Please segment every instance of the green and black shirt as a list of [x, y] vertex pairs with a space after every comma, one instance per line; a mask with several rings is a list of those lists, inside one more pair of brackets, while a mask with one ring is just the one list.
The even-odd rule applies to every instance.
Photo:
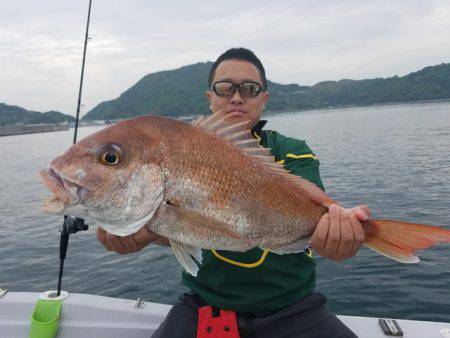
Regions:
[[[246, 313], [261, 314], [273, 312], [292, 304], [311, 293], [315, 287], [315, 263], [310, 250], [301, 253], [281, 255], [271, 253], [257, 248], [244, 252], [239, 252], [208, 250], [203, 250], [203, 262], [196, 278], [184, 271], [182, 277], [184, 284], [197, 294], [207, 303], [215, 307]], [[266, 121], [260, 121], [252, 131], [253, 136], [260, 139], [260, 145], [270, 149], [276, 161], [284, 165], [287, 170], [314, 183], [323, 189], [319, 171], [319, 161], [304, 141], [284, 136], [276, 131], [262, 130]]]

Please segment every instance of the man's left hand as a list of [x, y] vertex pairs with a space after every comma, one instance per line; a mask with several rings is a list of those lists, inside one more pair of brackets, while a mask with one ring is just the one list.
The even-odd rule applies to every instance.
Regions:
[[311, 248], [315, 250], [319, 255], [333, 260], [337, 262], [341, 262], [345, 259], [355, 256], [357, 252], [364, 242], [365, 238], [365, 234], [361, 222], [368, 220], [371, 214], [370, 209], [365, 205], [358, 206], [352, 209], [345, 209], [337, 205], [330, 205], [328, 213], [323, 216], [320, 220], [312, 237]]

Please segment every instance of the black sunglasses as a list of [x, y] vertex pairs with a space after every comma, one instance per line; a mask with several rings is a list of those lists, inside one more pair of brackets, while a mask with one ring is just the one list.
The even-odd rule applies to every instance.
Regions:
[[233, 83], [228, 81], [216, 81], [212, 86], [212, 90], [217, 96], [222, 97], [232, 97], [236, 91], [237, 88], [241, 96], [246, 98], [251, 97], [255, 97], [259, 95], [264, 90], [260, 84], [252, 81], [248, 81], [238, 84]]

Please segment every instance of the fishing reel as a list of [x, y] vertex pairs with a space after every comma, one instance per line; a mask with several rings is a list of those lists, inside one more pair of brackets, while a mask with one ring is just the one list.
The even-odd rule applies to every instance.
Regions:
[[89, 226], [85, 223], [84, 219], [78, 218], [71, 216], [64, 216], [64, 221], [61, 231], [60, 229], [61, 234], [60, 241], [60, 260], [64, 260], [66, 256], [68, 244], [69, 236], [71, 234], [73, 234], [79, 231], [83, 231], [88, 230]]
[[85, 224], [85, 223], [84, 219], [78, 218], [71, 216], [64, 216], [64, 222], [61, 231], [62, 234], [71, 234], [75, 233], [79, 231], [85, 231], [89, 229], [89, 225]]

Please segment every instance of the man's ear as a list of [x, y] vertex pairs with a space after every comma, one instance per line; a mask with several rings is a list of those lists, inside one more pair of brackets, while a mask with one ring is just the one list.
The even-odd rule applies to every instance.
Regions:
[[266, 91], [262, 93], [264, 101], [264, 105], [268, 103], [267, 102], [269, 98], [269, 93], [270, 92]]
[[208, 89], [205, 93], [205, 95], [209, 101], [210, 105], [209, 104], [209, 109], [212, 110], [211, 101], [212, 92], [209, 90]]

